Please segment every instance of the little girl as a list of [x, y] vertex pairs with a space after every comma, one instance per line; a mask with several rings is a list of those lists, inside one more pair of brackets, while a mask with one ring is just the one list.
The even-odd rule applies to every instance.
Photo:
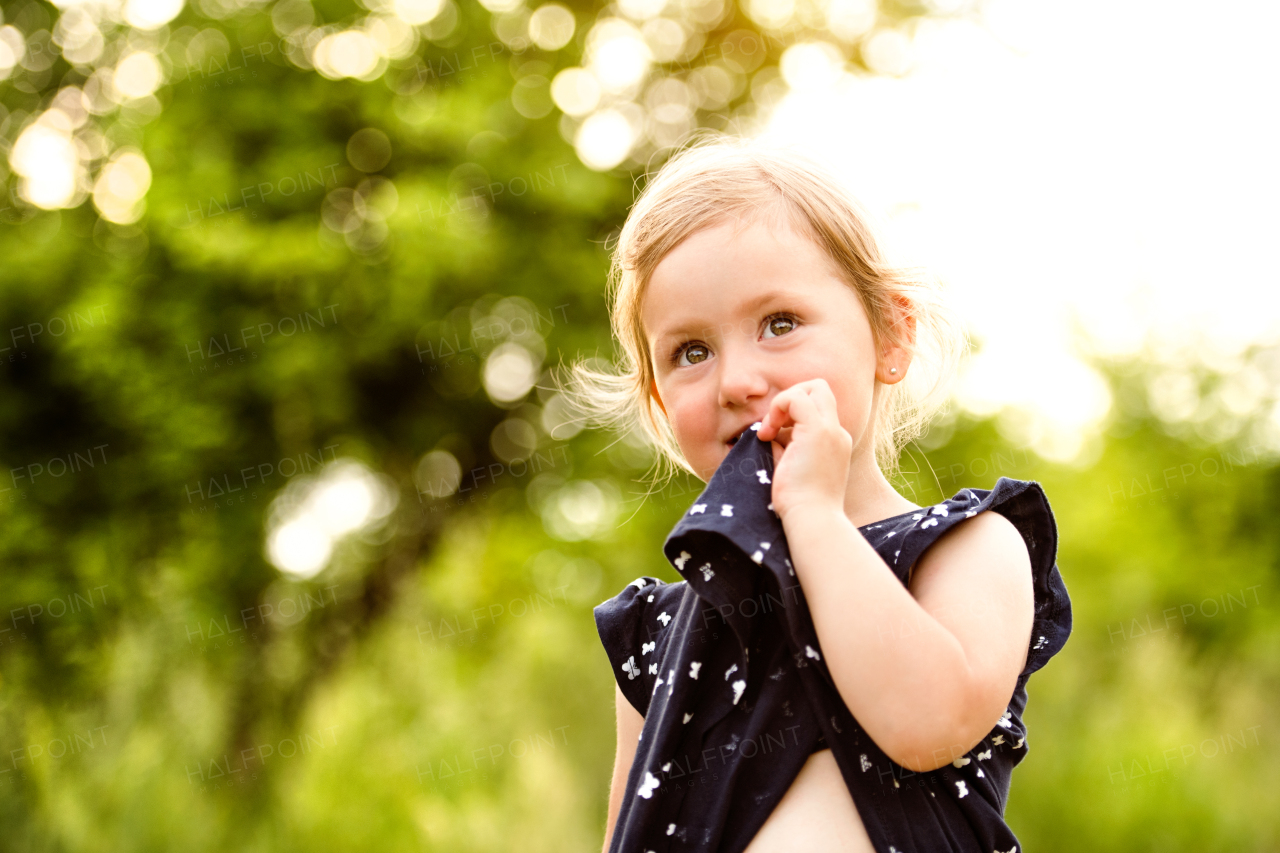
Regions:
[[943, 403], [964, 341], [959, 325], [934, 286], [884, 262], [863, 213], [830, 172], [801, 154], [750, 141], [712, 140], [684, 149], [666, 163], [637, 200], [621, 232], [611, 274], [612, 327], [625, 352], [623, 376], [575, 367], [581, 404], [604, 422], [628, 422], [646, 431], [668, 461], [709, 483], [666, 540], [663, 553], [685, 580], [672, 584], [644, 575], [593, 611], [616, 680], [617, 752], [603, 846], [613, 853], [700, 851], [705, 853], [1019, 851], [1003, 816], [1013, 768], [1029, 749], [1022, 721], [1028, 678], [1065, 644], [1071, 628], [1070, 599], [1056, 566], [1057, 526], [1040, 484], [1001, 477], [991, 490], [967, 488], [939, 504], [921, 508], [895, 491], [884, 472], [895, 473], [900, 447], [920, 434]]

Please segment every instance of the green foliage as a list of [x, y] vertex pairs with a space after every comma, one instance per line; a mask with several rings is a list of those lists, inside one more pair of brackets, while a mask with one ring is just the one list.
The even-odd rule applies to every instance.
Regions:
[[[161, 114], [112, 118], [112, 139], [138, 145], [153, 169], [145, 218], [135, 225], [108, 224], [91, 205], [7, 215], [1, 230], [0, 523], [0, 818], [6, 850], [115, 850], [596, 850], [601, 840], [614, 745], [612, 681], [590, 610], [640, 574], [678, 581], [658, 546], [701, 485], [688, 480], [641, 504], [642, 456], [610, 435], [548, 436], [543, 418], [554, 399], [546, 384], [514, 404], [491, 400], [483, 389], [481, 360], [507, 338], [545, 354], [542, 365], [611, 348], [603, 301], [607, 241], [632, 202], [632, 174], [586, 169], [562, 134], [559, 115], [530, 120], [512, 107], [511, 86], [525, 60], [505, 48], [473, 70], [407, 85], [425, 62], [492, 42], [490, 14], [465, 5], [458, 33], [373, 82], [330, 81], [269, 55], [236, 73], [204, 66], [160, 91]], [[1029, 758], [1017, 770], [1008, 819], [1031, 850], [1269, 849], [1280, 843], [1280, 823], [1264, 805], [1275, 767], [1277, 529], [1269, 517], [1279, 487], [1274, 464], [1240, 449], [1193, 446], [1168, 438], [1150, 417], [1115, 425], [1101, 457], [1084, 471], [1048, 465], [1002, 441], [991, 422], [963, 423], [926, 460], [947, 478], [908, 477], [903, 491], [921, 504], [1007, 476], [1042, 481], [1059, 520], [1061, 565], [1077, 619], [1068, 647], [1031, 681]], [[303, 580], [278, 571], [264, 556], [272, 499], [339, 456], [389, 476], [399, 503], [383, 529], [343, 540], [325, 572]], [[581, 481], [621, 498], [619, 524], [594, 538], [558, 539], [548, 534], [551, 492]], [[212, 22], [190, 10], [176, 23], [223, 31], [234, 48], [276, 40], [267, 8]], [[433, 499], [417, 475], [422, 455], [443, 447], [473, 479], [461, 498]], [[516, 417], [535, 427], [538, 453], [519, 467], [497, 450], [496, 428]], [[351, 140], [366, 127], [386, 134], [391, 158], [366, 174]], [[7, 116], [36, 112], [59, 87], [49, 75], [38, 90], [3, 89]], [[356, 188], [380, 211], [346, 232]], [[518, 332], [513, 317], [539, 320], [535, 333]], [[1148, 476], [1164, 494], [1139, 494]], [[323, 3], [326, 20], [351, 13]]]

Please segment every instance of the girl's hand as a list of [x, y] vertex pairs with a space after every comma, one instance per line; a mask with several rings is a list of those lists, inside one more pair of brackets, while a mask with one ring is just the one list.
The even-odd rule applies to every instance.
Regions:
[[833, 508], [843, 513], [853, 442], [852, 438], [840, 423], [834, 395], [825, 379], [818, 378], [797, 383], [774, 397], [757, 433], [758, 439], [771, 441], [775, 467], [772, 482], [772, 501], [774, 510], [783, 522], [790, 512]]

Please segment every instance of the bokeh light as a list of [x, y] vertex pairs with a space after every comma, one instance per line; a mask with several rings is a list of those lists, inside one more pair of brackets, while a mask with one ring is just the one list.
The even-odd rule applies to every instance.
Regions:
[[86, 196], [81, 185], [86, 174], [66, 118], [60, 111], [50, 111], [25, 129], [18, 137], [9, 155], [10, 167], [22, 178], [18, 191], [22, 198], [41, 208], [52, 209], [75, 206]]
[[325, 35], [317, 44], [311, 57], [317, 71], [330, 79], [349, 77], [365, 80], [374, 79], [380, 70], [381, 56], [378, 43], [361, 29], [351, 29]]
[[481, 0], [481, 5], [491, 12], [498, 13], [502, 13], [512, 11], [520, 7], [523, 0]]
[[743, 5], [748, 16], [756, 23], [765, 29], [781, 29], [789, 24], [796, 11], [796, 0], [745, 0]]
[[518, 79], [512, 91], [512, 103], [518, 113], [526, 118], [533, 119], [541, 118], [551, 113], [555, 105], [550, 90], [550, 82], [544, 77], [538, 74], [526, 74]]
[[11, 25], [0, 27], [0, 80], [6, 79], [17, 65], [25, 58], [26, 54], [25, 40], [21, 32]]
[[152, 179], [150, 167], [141, 152], [132, 148], [121, 148], [114, 152], [110, 160], [102, 169], [94, 185], [93, 194], [94, 205], [105, 219], [120, 224], [129, 224], [137, 221], [145, 209], [145, 196]]
[[557, 442], [566, 441], [581, 432], [584, 427], [583, 419], [574, 410], [563, 394], [555, 393], [544, 405], [542, 413], [542, 425], [544, 432], [550, 436], [552, 440]]
[[497, 424], [490, 436], [490, 447], [496, 458], [507, 464], [517, 463], [528, 459], [539, 447], [539, 436], [535, 427], [526, 419], [519, 417], [510, 417]]
[[877, 3], [873, 0], [826, 0], [825, 11], [828, 29], [833, 35], [845, 42], [853, 42], [859, 39], [873, 28], [877, 15]]
[[458, 489], [462, 476], [462, 467], [456, 457], [447, 450], [433, 450], [423, 455], [415, 467], [414, 474], [415, 484], [420, 494], [435, 498], [445, 498], [455, 493]]
[[337, 544], [347, 535], [374, 527], [386, 519], [398, 502], [398, 494], [385, 475], [376, 474], [361, 462], [347, 458], [339, 458], [328, 464], [315, 475], [298, 475], [273, 502], [269, 513], [266, 554], [271, 563], [283, 572], [301, 579], [313, 577], [327, 566]]
[[638, 21], [646, 21], [662, 13], [668, 4], [668, 0], [619, 0], [618, 7], [625, 16]]
[[893, 76], [899, 76], [908, 72], [913, 64], [911, 38], [897, 28], [882, 28], [869, 35], [861, 44], [861, 52], [864, 62], [876, 73]]
[[587, 67], [591, 69], [605, 91], [612, 93], [621, 93], [632, 89], [642, 81], [649, 69], [652, 58], [652, 54], [639, 30], [629, 22], [616, 18], [607, 18], [595, 23], [588, 35], [586, 49]]
[[569, 116], [581, 116], [591, 112], [600, 103], [602, 91], [598, 79], [589, 71], [579, 67], [569, 67], [557, 73], [551, 84], [550, 94], [557, 107]]
[[116, 90], [126, 98], [143, 98], [153, 93], [163, 81], [163, 72], [154, 54], [146, 51], [134, 51], [123, 58], [116, 66], [112, 80]]
[[390, 140], [386, 133], [376, 128], [364, 128], [353, 134], [348, 141], [346, 151], [349, 162], [358, 170], [369, 173], [379, 171], [389, 162], [392, 152]]
[[523, 399], [535, 385], [541, 365], [527, 348], [515, 342], [509, 341], [498, 345], [486, 358], [483, 369], [484, 387], [490, 398], [499, 403], [509, 403]]
[[430, 22], [440, 15], [445, 8], [445, 0], [394, 0], [392, 7], [394, 13], [407, 23], [414, 25], [422, 25]]
[[533, 12], [528, 23], [529, 34], [534, 43], [543, 50], [552, 51], [561, 49], [572, 39], [575, 29], [575, 20], [572, 12], [566, 7], [557, 3], [545, 3]]
[[608, 170], [620, 164], [629, 154], [637, 136], [636, 130], [623, 112], [617, 109], [606, 109], [591, 114], [578, 130], [575, 142], [578, 155], [587, 166], [598, 171]]
[[780, 61], [781, 74], [791, 89], [809, 92], [820, 92], [831, 89], [841, 78], [844, 61], [840, 51], [831, 44], [823, 42], [792, 44], [783, 54]]
[[608, 537], [615, 529], [620, 507], [620, 491], [611, 480], [585, 480], [571, 480], [556, 488], [541, 500], [542, 505], [541, 514], [544, 528], [551, 537], [565, 541], [578, 541]]
[[184, 0], [126, 0], [124, 7], [124, 19], [131, 26], [144, 30], [154, 30], [170, 22], [183, 10]]

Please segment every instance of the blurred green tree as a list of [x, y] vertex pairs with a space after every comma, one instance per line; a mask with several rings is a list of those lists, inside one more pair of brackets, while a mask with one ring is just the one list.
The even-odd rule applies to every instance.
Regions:
[[[589, 608], [641, 573], [676, 580], [655, 546], [699, 489], [685, 480], [639, 508], [625, 478], [648, 467], [648, 448], [576, 427], [546, 373], [561, 357], [610, 349], [602, 297], [608, 246], [633, 197], [632, 177], [701, 126], [747, 132], [785, 90], [785, 75], [824, 62], [901, 73], [911, 23], [941, 5], [764, 2], [525, 6], [405, 0], [364, 6], [299, 0], [48, 4], [6, 3], [0, 36], [0, 135], [8, 152], [0, 280], [4, 368], [0, 398], [0, 551], [8, 569], [0, 600], [0, 814], [11, 849], [342, 849], [373, 844], [483, 850], [593, 848], [599, 843], [612, 744], [612, 692]], [[1267, 746], [1215, 764], [1213, 811], [1192, 808], [1192, 788], [1130, 794], [1108, 818], [1063, 796], [1062, 776], [1106, 799], [1105, 767], [1210, 731], [1272, 725], [1275, 665], [1266, 653], [1276, 548], [1259, 496], [1275, 492], [1274, 469], [1254, 459], [1169, 506], [1125, 498], [1124, 513], [1104, 512], [1099, 481], [1119, 482], [1216, 453], [1169, 439], [1146, 416], [1089, 472], [1056, 471], [1023, 454], [1009, 476], [1042, 478], [1061, 515], [1064, 575], [1083, 606], [1072, 653], [1047, 671], [1028, 715], [1052, 762], [1029, 761], [1015, 789], [1016, 826], [1046, 850], [1080, 837], [1099, 847], [1151, 847], [1149, 817], [1166, 804], [1187, 805], [1169, 831], [1192, 846], [1275, 843], [1275, 821], [1247, 820]], [[1186, 700], [1181, 721], [1134, 708], [1142, 652], [1106, 663], [1101, 623], [1256, 585], [1262, 594], [1239, 619], [1190, 621], [1178, 647], [1202, 658], [1162, 664], [1160, 688]], [[970, 462], [1013, 454], [989, 424], [958, 423], [929, 458], [959, 486], [992, 481]], [[1228, 664], [1250, 667], [1238, 700], [1219, 708], [1193, 702]], [[1191, 565], [1214, 547], [1231, 582], [1210, 582]], [[948, 490], [922, 474], [903, 483], [922, 503]], [[1081, 704], [1085, 677], [1111, 708], [1105, 715]], [[1114, 737], [1141, 727], [1151, 746]]]

